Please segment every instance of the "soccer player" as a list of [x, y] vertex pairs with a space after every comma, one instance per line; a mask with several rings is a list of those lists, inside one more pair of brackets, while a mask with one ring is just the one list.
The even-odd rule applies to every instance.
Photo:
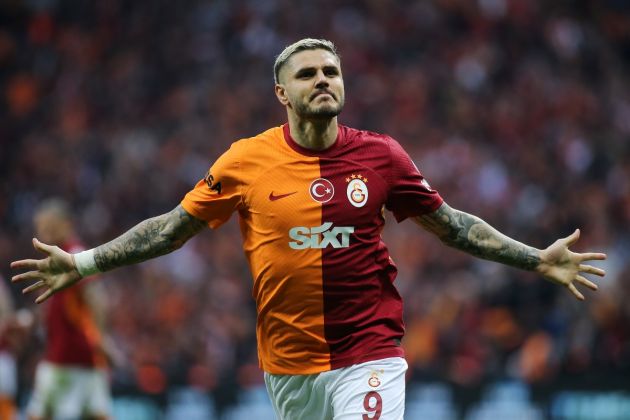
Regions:
[[[44, 359], [37, 365], [33, 393], [27, 408], [28, 419], [33, 420], [52, 418], [57, 419], [109, 419], [111, 400], [106, 369], [107, 363], [100, 326], [104, 310], [95, 296], [97, 287], [92, 281], [61, 292], [52, 297], [44, 309], [44, 321], [46, 332], [46, 345]], [[35, 212], [34, 221], [36, 235], [46, 241], [59, 243], [64, 252], [78, 252], [85, 249], [78, 240], [74, 230], [70, 211], [67, 202], [54, 198], [43, 202]]]
[[582, 275], [586, 273], [604, 276], [604, 271], [584, 263], [588, 260], [602, 260], [604, 253], [573, 253], [568, 248], [579, 238], [579, 230], [542, 250], [525, 245], [498, 232], [483, 220], [450, 207], [428, 183], [402, 147], [392, 137], [339, 125], [336, 118], [344, 106], [344, 87], [340, 59], [332, 42], [305, 38], [287, 47], [276, 59], [274, 69], [276, 98], [287, 110], [288, 123], [232, 144], [174, 210], [144, 221], [112, 241], [76, 255], [33, 239], [34, 248], [46, 254], [46, 259], [15, 261], [11, 267], [28, 271], [14, 276], [12, 281], [35, 280], [24, 292], [44, 291], [35, 301], [41, 302], [84, 277], [172, 252], [207, 226], [218, 229], [235, 211], [239, 214], [244, 249], [253, 277], [253, 294], [256, 299], [258, 352], [267, 387], [278, 418], [288, 420], [403, 419], [406, 364], [401, 344], [404, 331], [401, 299], [393, 284], [397, 270], [380, 236], [384, 224], [383, 209], [391, 210], [398, 221], [409, 218], [435, 235], [444, 243], [479, 257], [537, 273], [566, 288], [578, 299], [584, 299], [576, 284], [595, 290], [597, 286]]
[[10, 290], [6, 287], [4, 278], [0, 275], [0, 420], [8, 420], [17, 419], [17, 406], [16, 401], [18, 386], [18, 378], [17, 359], [32, 332], [32, 327], [34, 323], [34, 317], [31, 311], [24, 308], [15, 311]]

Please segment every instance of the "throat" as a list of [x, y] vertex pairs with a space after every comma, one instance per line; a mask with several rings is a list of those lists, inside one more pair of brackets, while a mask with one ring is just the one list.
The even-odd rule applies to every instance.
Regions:
[[290, 134], [296, 143], [309, 150], [320, 151], [327, 149], [334, 145], [337, 139], [338, 129], [336, 118], [325, 121], [303, 121], [293, 123], [289, 121]]

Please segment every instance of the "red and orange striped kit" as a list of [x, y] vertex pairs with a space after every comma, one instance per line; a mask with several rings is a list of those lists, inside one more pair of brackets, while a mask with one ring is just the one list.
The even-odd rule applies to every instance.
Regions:
[[238, 141], [216, 161], [206, 176], [186, 195], [181, 204], [191, 214], [206, 221], [212, 229], [219, 226], [238, 210], [244, 248], [254, 280], [253, 293], [258, 310], [257, 331], [259, 358], [264, 371], [274, 374], [310, 374], [382, 358], [404, 355], [400, 343], [404, 330], [401, 299], [393, 284], [396, 268], [380, 235], [384, 224], [383, 209], [390, 209], [398, 220], [436, 210], [443, 202], [438, 193], [430, 188], [409, 157], [396, 141], [386, 136], [341, 126], [335, 144], [321, 153], [299, 147], [291, 138], [288, 125], [273, 128], [255, 137]]

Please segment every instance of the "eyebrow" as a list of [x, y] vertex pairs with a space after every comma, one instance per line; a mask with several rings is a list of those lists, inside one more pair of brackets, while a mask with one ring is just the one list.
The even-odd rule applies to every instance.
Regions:
[[[317, 67], [305, 67], [298, 69], [295, 73], [296, 78], [297, 77], [310, 72], [315, 72], [317, 69]], [[333, 70], [337, 73], [340, 73], [340, 70], [338, 66], [332, 65], [326, 65], [322, 67], [323, 72], [324, 71], [328, 71]]]

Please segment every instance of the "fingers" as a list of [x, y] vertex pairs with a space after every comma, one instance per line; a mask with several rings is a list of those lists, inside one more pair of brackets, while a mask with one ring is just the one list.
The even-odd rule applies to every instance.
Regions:
[[37, 271], [31, 271], [23, 273], [13, 276], [11, 280], [13, 282], [18, 282], [28, 280], [34, 280], [41, 279], [42, 277], [41, 272]]
[[[594, 283], [579, 274], [575, 276], [575, 281], [580, 284], [594, 291], [598, 290], [598, 286]], [[573, 282], [567, 283], [567, 287], [572, 294], [579, 300], [583, 301], [585, 299], [583, 295], [577, 288]]]
[[581, 261], [596, 260], [605, 260], [607, 257], [607, 255], [603, 253], [581, 253], [583, 254], [579, 254]]
[[35, 301], [35, 303], [39, 304], [43, 302], [49, 298], [54, 292], [52, 289], [48, 289], [48, 290], [38, 297]]
[[580, 230], [578, 229], [576, 229], [572, 234], [565, 238], [564, 239], [569, 247], [575, 243], [579, 239], [580, 235]]
[[580, 272], [597, 275], [598, 276], [602, 276], [602, 278], [605, 274], [605, 270], [601, 269], [593, 266], [580, 264], [578, 268]]
[[575, 279], [576, 281], [594, 291], [598, 289], [598, 286], [594, 283], [590, 281], [584, 277], [580, 275], [577, 275]]
[[[38, 269], [38, 264], [47, 259], [25, 259], [12, 262], [10, 265], [11, 268], [24, 269], [32, 270], [34, 269]], [[55, 247], [41, 242], [35, 238], [33, 238], [32, 241], [34, 247], [37, 250], [50, 255], [52, 251]]]
[[50, 254], [53, 247], [53, 246], [40, 242], [37, 238], [33, 238], [32, 241], [34, 248], [39, 251], [43, 252], [47, 254]]
[[42, 260], [28, 259], [24, 259], [26, 260], [21, 260], [12, 262], [10, 265], [11, 268], [24, 269], [31, 270], [38, 269], [38, 263]]
[[33, 291], [37, 290], [43, 287], [46, 287], [46, 283], [44, 281], [40, 281], [36, 283], [24, 289], [23, 289], [22, 293], [24, 294], [29, 293]]
[[577, 299], [582, 301], [585, 299], [584, 297], [578, 290], [573, 283], [569, 283], [567, 286], [570, 291]]

